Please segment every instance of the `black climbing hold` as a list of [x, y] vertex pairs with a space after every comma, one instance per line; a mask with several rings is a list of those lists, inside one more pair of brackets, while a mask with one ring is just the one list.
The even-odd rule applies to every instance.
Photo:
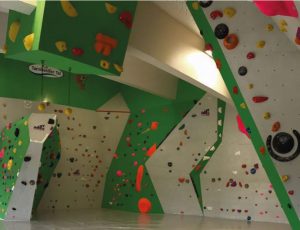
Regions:
[[51, 118], [48, 120], [48, 124], [55, 124], [55, 120]]
[[35, 185], [35, 181], [34, 180], [30, 180], [29, 184], [30, 182], [30, 185]]
[[179, 128], [179, 130], [183, 130], [185, 128], [185, 124], [182, 124]]
[[20, 133], [20, 130], [17, 128], [16, 128], [14, 133], [16, 137], [18, 137]]
[[16, 211], [16, 208], [14, 207], [11, 209], [14, 211]]
[[25, 187], [27, 184], [27, 182], [25, 181], [21, 181], [21, 185], [22, 183]]
[[284, 132], [279, 132], [281, 133], [276, 134], [273, 139], [272, 144], [272, 145], [275, 150], [276, 151], [281, 154], [285, 154], [290, 152], [293, 149], [294, 145], [294, 141], [293, 137], [289, 134]]
[[251, 221], [251, 216], [247, 216], [247, 221]]
[[171, 167], [172, 167], [173, 163], [172, 165], [172, 162], [168, 162], [168, 166]]
[[48, 187], [49, 183], [46, 183], [44, 186], [45, 189]]
[[292, 206], [289, 202], [288, 205], [287, 205], [289, 209], [292, 209]]
[[229, 30], [228, 26], [223, 23], [219, 24], [215, 27], [215, 28], [214, 32], [216, 37], [219, 39], [223, 39], [228, 35], [229, 31]]
[[29, 156], [25, 156], [24, 159], [25, 162], [29, 162], [31, 159], [31, 157]]
[[247, 73], [247, 68], [245, 66], [241, 66], [240, 68], [239, 66], [238, 72], [240, 76], [245, 76]]
[[256, 172], [256, 168], [252, 168], [250, 171], [251, 174], [255, 174]]
[[60, 178], [62, 175], [62, 173], [57, 173], [57, 177]]
[[209, 7], [212, 3], [214, 1], [200, 1], [199, 3], [201, 7], [205, 8]]

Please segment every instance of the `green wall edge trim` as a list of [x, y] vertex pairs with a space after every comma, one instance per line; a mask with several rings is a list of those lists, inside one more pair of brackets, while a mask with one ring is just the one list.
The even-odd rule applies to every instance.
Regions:
[[[243, 103], [246, 104], [244, 99], [241, 93], [240, 89], [238, 89], [239, 94], [234, 94], [232, 90], [233, 87], [238, 87], [237, 83], [232, 72], [228, 63], [217, 40], [214, 35], [213, 31], [204, 13], [200, 6], [198, 10], [195, 10], [192, 5], [196, 1], [188, 1], [186, 3], [199, 29], [199, 30], [203, 31], [203, 38], [211, 43], [214, 48], [213, 57], [220, 60], [222, 64], [222, 67], [220, 71], [223, 79], [230, 94], [234, 102], [236, 108], [246, 126], [247, 127], [251, 127], [251, 132], [250, 134], [252, 143], [271, 183], [283, 210], [293, 230], [300, 230], [300, 222], [296, 212], [294, 208], [278, 173], [275, 167], [271, 158], [268, 153], [263, 140], [258, 130], [250, 112], [247, 108], [243, 110], [240, 105]], [[264, 147], [266, 153], [262, 154], [260, 152], [260, 147]]]

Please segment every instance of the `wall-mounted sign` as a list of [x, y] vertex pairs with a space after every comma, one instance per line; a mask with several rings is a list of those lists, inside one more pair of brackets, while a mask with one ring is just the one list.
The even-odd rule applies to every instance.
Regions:
[[39, 75], [43, 75], [44, 77], [59, 78], [63, 76], [63, 72], [58, 69], [51, 67], [49, 67], [45, 65], [35, 64], [36, 65], [31, 65], [29, 66], [29, 70], [33, 73]]

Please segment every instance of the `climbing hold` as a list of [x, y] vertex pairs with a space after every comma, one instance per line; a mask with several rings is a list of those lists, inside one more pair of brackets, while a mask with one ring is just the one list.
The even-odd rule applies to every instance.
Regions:
[[142, 177], [143, 179], [144, 170], [144, 166], [142, 165], [140, 165], [137, 170], [136, 179], [136, 184], [135, 188], [136, 186], [136, 191], [139, 192], [141, 191]]
[[273, 31], [274, 28], [272, 24], [267, 24], [266, 26], [266, 30], [269, 32]]
[[4, 157], [5, 151], [3, 147], [0, 152], [0, 159]]
[[156, 130], [158, 127], [159, 122], [157, 122], [155, 121], [151, 123], [151, 125], [150, 129], [152, 130]]
[[13, 161], [14, 160], [10, 159], [7, 164], [7, 170], [11, 170], [11, 169], [13, 165]]
[[140, 198], [138, 202], [138, 208], [141, 214], [142, 213], [147, 213], [151, 210], [152, 206], [151, 202], [146, 198]]
[[247, 216], [247, 221], [250, 222], [251, 220], [251, 216]]
[[228, 26], [223, 23], [219, 24], [215, 27], [214, 33], [215, 35], [218, 39], [223, 39], [228, 35], [229, 31], [229, 30]]
[[13, 42], [15, 42], [20, 29], [21, 24], [19, 20], [16, 20], [12, 22], [9, 28], [8, 35], [9, 39]]
[[251, 174], [255, 174], [256, 173], [256, 169], [254, 168], [253, 167], [250, 171]]
[[73, 56], [82, 56], [84, 54], [84, 50], [80, 48], [72, 48], [72, 52]]
[[147, 151], [146, 156], [150, 157], [155, 153], [156, 149], [156, 144], [152, 145]]
[[298, 27], [297, 30], [295, 39], [295, 43], [298, 45], [300, 45], [300, 27]]
[[238, 126], [238, 129], [249, 138], [250, 138], [250, 136], [246, 129], [246, 128], [239, 114], [238, 116], [237, 114], [236, 118]]
[[235, 9], [231, 7], [226, 7], [228, 8], [225, 8], [223, 12], [225, 13], [223, 14], [229, 18], [231, 18], [236, 14], [236, 10]]
[[192, 3], [192, 7], [194, 10], [198, 10], [199, 8], [199, 3], [198, 2], [194, 2]]
[[235, 48], [236, 48], [237, 44], [238, 46], [239, 40], [237, 36], [238, 35], [233, 34], [229, 34], [231, 35], [226, 36], [223, 42], [223, 43], [226, 49], [227, 48], [229, 50], [231, 50]]
[[64, 109], [64, 113], [66, 116], [70, 116], [72, 113], [72, 109], [70, 108], [66, 108]]
[[245, 66], [241, 66], [240, 68], [239, 66], [238, 72], [240, 76], [245, 76], [247, 73], [247, 68]]
[[221, 70], [222, 66], [222, 64], [220, 60], [221, 59], [216, 59], [215, 62], [218, 69]]
[[24, 46], [27, 51], [29, 51], [33, 48], [32, 47], [34, 39], [34, 33], [32, 33], [24, 37], [23, 42]]
[[131, 12], [127, 11], [125, 11], [121, 13], [119, 17], [120, 21], [129, 29], [131, 29], [133, 21], [133, 18]]
[[123, 172], [121, 170], [117, 170], [116, 173], [116, 174], [118, 177], [122, 177], [123, 176]]
[[271, 115], [269, 112], [265, 112], [263, 116], [265, 120], [266, 120], [270, 119]]
[[111, 14], [113, 14], [117, 11], [117, 7], [111, 4], [106, 2], [105, 5], [106, 11]]
[[63, 52], [67, 50], [67, 45], [65, 41], [57, 41], [55, 44], [56, 47], [59, 52]]
[[215, 10], [211, 12], [210, 15], [211, 19], [215, 20], [217, 17], [221, 17], [219, 18], [223, 17], [223, 13], [222, 12], [218, 10]]
[[246, 109], [246, 107], [247, 107], [245, 103], [244, 102], [240, 104], [240, 106], [242, 109]]
[[185, 179], [184, 177], [179, 177], [178, 180], [180, 183], [184, 183]]
[[31, 157], [29, 156], [25, 156], [24, 159], [25, 162], [29, 162], [31, 159]]
[[213, 51], [213, 48], [211, 44], [210, 43], [206, 43], [205, 46], [204, 50], [206, 51], [211, 50], [209, 51]]
[[288, 133], [284, 132], [280, 132], [275, 135], [273, 139], [272, 144], [274, 150], [281, 154], [285, 154], [290, 152], [293, 148], [294, 146], [294, 140], [292, 136]]
[[108, 61], [104, 60], [100, 60], [100, 64], [101, 68], [105, 69], [109, 69], [110, 65], [110, 63]]
[[20, 132], [19, 128], [16, 128], [14, 133], [15, 137], [18, 137], [20, 133]]
[[234, 94], [238, 94], [238, 87], [236, 86], [233, 87], [233, 92]]
[[289, 190], [288, 193], [290, 195], [294, 195], [294, 190]]
[[70, 1], [66, 0], [62, 0], [60, 1], [61, 5], [61, 6], [66, 15], [68, 15], [70, 17], [74, 17], [78, 16], [77, 10], [74, 7], [71, 3]]
[[113, 64], [114, 68], [120, 73], [124, 72], [123, 71], [123, 67], [117, 64]]
[[45, 103], [40, 103], [37, 108], [38, 110], [42, 112], [42, 111], [46, 110], [44, 109], [46, 108]]
[[288, 26], [287, 22], [283, 19], [282, 18], [279, 22], [279, 28], [281, 32], [287, 32], [287, 28], [286, 27]]
[[280, 126], [280, 122], [276, 121], [278, 122], [273, 123], [272, 128], [272, 132], [277, 132], [280, 128], [281, 124]]
[[253, 88], [253, 84], [251, 83], [249, 84], [248, 85], [248, 89], [252, 89]]
[[104, 57], [105, 56], [109, 56], [111, 53], [112, 49], [116, 48], [118, 43], [119, 42], [115, 39], [109, 36], [105, 35], [101, 33], [98, 33], [96, 36], [96, 41], [94, 47], [96, 52], [98, 53], [102, 53]]
[[252, 101], [255, 103], [260, 103], [264, 102], [268, 100], [268, 97], [264, 96], [254, 96], [253, 98], [252, 96]]
[[27, 182], [25, 181], [21, 181], [21, 185], [22, 183], [25, 187], [27, 184]]
[[266, 43], [265, 41], [261, 40], [257, 42], [256, 47], [259, 48], [264, 48], [264, 47]]
[[289, 176], [287, 175], [282, 175], [281, 178], [283, 182], [287, 182], [289, 180]]
[[265, 147], [263, 146], [259, 148], [260, 153], [263, 154], [265, 153]]
[[253, 52], [249, 52], [247, 55], [247, 59], [254, 59], [255, 58], [255, 54]]
[[214, 1], [200, 1], [199, 3], [201, 7], [205, 8], [209, 7], [212, 3]]

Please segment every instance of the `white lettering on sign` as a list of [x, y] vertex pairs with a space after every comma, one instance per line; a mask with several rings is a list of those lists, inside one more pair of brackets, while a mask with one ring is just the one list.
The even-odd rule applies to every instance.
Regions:
[[29, 68], [30, 71], [35, 74], [42, 75], [45, 77], [59, 78], [63, 76], [63, 72], [55, 68], [44, 65], [34, 64], [36, 65], [30, 65]]

